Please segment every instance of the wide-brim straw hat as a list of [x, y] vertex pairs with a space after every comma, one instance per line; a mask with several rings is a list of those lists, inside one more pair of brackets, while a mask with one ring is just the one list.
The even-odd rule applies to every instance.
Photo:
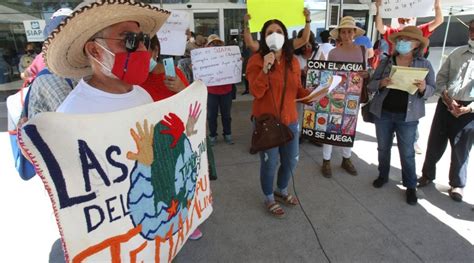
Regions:
[[425, 37], [423, 37], [423, 32], [418, 27], [414, 26], [406, 26], [400, 31], [389, 35], [388, 39], [391, 43], [395, 44], [396, 43], [396, 39], [401, 36], [404, 36], [420, 41], [420, 47], [422, 50], [428, 46], [429, 44], [429, 39]]
[[213, 42], [218, 42], [222, 44], [224, 44], [224, 41], [220, 39], [220, 37], [219, 36], [215, 34], [212, 34], [207, 37], [207, 42], [206, 46], [208, 46]]
[[98, 32], [110, 26], [121, 22], [134, 21], [138, 23], [142, 32], [149, 34], [153, 36], [166, 21], [171, 12], [150, 5], [130, 0], [87, 0], [77, 6], [74, 10], [51, 34], [45, 42], [43, 49], [46, 65], [52, 72], [60, 76], [74, 78], [81, 78], [92, 74], [90, 63], [84, 50], [84, 45]]
[[334, 29], [330, 31], [330, 34], [333, 39], [338, 39], [339, 35], [339, 29], [344, 28], [349, 28], [356, 29], [354, 38], [359, 36], [364, 35], [365, 31], [357, 26], [354, 18], [350, 16], [346, 16], [342, 18], [338, 26]]

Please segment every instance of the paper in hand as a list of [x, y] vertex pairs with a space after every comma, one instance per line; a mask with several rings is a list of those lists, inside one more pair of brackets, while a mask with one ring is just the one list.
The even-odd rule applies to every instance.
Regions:
[[421, 80], [425, 79], [425, 78], [428, 73], [428, 69], [423, 68], [405, 67], [397, 66], [393, 66], [390, 75], [393, 84], [387, 86], [387, 88], [400, 90], [405, 91], [411, 94], [411, 95], [415, 94], [418, 89], [414, 84], [416, 80]]
[[297, 102], [302, 101], [307, 102], [311, 102], [318, 101], [323, 97], [325, 96], [335, 88], [339, 85], [342, 80], [342, 77], [337, 75], [332, 75], [329, 79], [327, 83], [321, 83], [321, 85], [316, 88], [307, 96], [303, 98], [296, 99]]

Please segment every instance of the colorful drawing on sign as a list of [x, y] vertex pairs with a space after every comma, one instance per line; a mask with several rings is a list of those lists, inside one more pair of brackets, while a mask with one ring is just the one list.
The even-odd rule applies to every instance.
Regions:
[[[205, 108], [208, 91], [201, 81], [196, 81], [189, 88], [166, 100], [118, 112], [89, 115], [70, 115], [58, 113], [40, 114], [26, 124], [20, 134], [21, 146], [33, 161], [36, 169], [50, 195], [61, 236], [67, 262], [171, 262], [185, 243], [189, 235], [212, 213], [212, 198], [209, 186], [205, 126]], [[84, 127], [105, 127], [102, 129], [84, 129]]]
[[304, 118], [303, 127], [305, 128], [314, 129], [315, 123], [315, 112], [309, 111], [305, 111], [304, 114]]
[[[354, 63], [323, 61], [310, 60], [307, 65], [308, 69], [306, 87], [313, 92], [317, 90], [321, 90], [321, 87], [329, 87], [325, 96], [310, 105], [305, 105], [304, 110], [302, 135], [318, 142], [342, 146], [352, 146], [355, 138], [360, 95], [362, 89], [363, 81], [358, 72], [364, 69], [362, 63]], [[307, 125], [308, 116], [313, 116], [315, 119], [314, 129]]]

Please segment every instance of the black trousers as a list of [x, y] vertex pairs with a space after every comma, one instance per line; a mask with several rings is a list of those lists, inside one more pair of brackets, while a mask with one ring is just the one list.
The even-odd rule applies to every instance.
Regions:
[[427, 178], [434, 180], [436, 175], [436, 165], [444, 153], [447, 146], [448, 140], [451, 146], [451, 162], [449, 172], [449, 184], [453, 187], [464, 187], [466, 184], [469, 155], [474, 139], [474, 113], [468, 113], [463, 115], [458, 118], [454, 117], [448, 110], [440, 98], [438, 102], [435, 114], [433, 119], [427, 146], [426, 155], [422, 170], [422, 175]]

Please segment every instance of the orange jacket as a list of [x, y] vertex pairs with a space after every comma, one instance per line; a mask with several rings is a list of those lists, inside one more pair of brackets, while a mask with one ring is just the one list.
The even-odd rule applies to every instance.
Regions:
[[[259, 53], [255, 53], [249, 60], [247, 66], [246, 74], [250, 87], [250, 92], [254, 97], [252, 115], [257, 117], [265, 113], [270, 113], [276, 116], [280, 116], [280, 104], [283, 91], [284, 77], [284, 71], [286, 63], [283, 54], [279, 63], [275, 62], [271, 70], [266, 74], [262, 71], [263, 65], [263, 58]], [[310, 91], [304, 89], [301, 83], [300, 70], [299, 63], [296, 57], [292, 58], [292, 68], [288, 67], [287, 83], [285, 97], [283, 101], [283, 109], [281, 112], [281, 121], [286, 125], [297, 122], [298, 118], [295, 99], [304, 97], [309, 95]], [[270, 89], [269, 80], [271, 84], [272, 92]], [[271, 97], [273, 93], [274, 98]]]

